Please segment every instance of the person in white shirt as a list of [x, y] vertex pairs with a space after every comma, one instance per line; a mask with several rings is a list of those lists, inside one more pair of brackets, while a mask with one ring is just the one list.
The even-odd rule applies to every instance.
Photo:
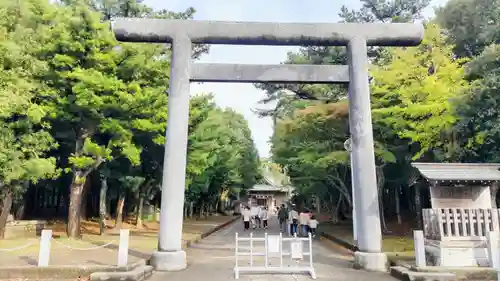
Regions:
[[299, 217], [300, 231], [301, 236], [307, 236], [308, 230], [308, 225], [310, 217], [310, 215], [308, 211], [306, 209], [299, 214]]
[[242, 210], [242, 214], [244, 225], [244, 231], [247, 231], [249, 229], [250, 225], [250, 221], [251, 215], [250, 211], [248, 207], [244, 207], [243, 212]]
[[261, 228], [261, 224], [259, 216], [260, 211], [260, 207], [258, 206], [252, 206], [250, 210], [251, 214], [251, 218], [253, 223], [253, 228], [255, 229], [257, 225], [260, 229]]
[[265, 208], [261, 209], [261, 212], [259, 216], [261, 219], [263, 223], [263, 228], [266, 229], [267, 229], [268, 223], [268, 212], [267, 207], [263, 207]]
[[312, 215], [309, 221], [309, 227], [312, 237], [314, 238], [316, 234], [316, 230], [318, 225], [319, 224], [314, 215]]

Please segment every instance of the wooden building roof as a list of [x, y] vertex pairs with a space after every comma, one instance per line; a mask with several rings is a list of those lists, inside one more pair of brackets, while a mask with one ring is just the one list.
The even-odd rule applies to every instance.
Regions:
[[496, 163], [419, 163], [417, 162], [410, 164], [414, 167], [419, 170], [423, 177], [430, 181], [445, 182], [445, 181], [458, 182], [485, 182], [500, 181], [500, 164]]

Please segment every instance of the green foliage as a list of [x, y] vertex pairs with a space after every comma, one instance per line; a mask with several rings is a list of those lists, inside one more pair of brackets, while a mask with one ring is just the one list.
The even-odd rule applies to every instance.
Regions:
[[194, 97], [192, 103], [191, 122], [191, 132], [189, 136], [188, 166], [187, 170], [188, 200], [196, 202], [202, 200], [209, 202], [217, 199], [223, 194], [227, 196], [235, 195], [243, 190], [251, 188], [256, 182], [259, 176], [259, 164], [257, 152], [253, 143], [247, 121], [240, 114], [228, 109], [222, 110], [214, 105], [211, 96], [201, 96]]
[[[135, 0], [63, 0], [59, 1], [37, 0], [16, 1], [0, 0], [0, 121], [0, 193], [13, 192], [18, 198], [25, 190], [24, 182], [56, 177], [60, 169], [72, 175], [68, 231], [71, 236], [78, 236], [79, 203], [88, 178], [98, 172], [122, 195], [128, 192], [150, 196], [161, 183], [166, 125], [168, 117], [168, 94], [170, 59], [170, 47], [163, 44], [130, 44], [118, 43], [111, 32], [107, 20], [115, 16], [191, 19], [195, 11], [192, 7], [180, 13], [164, 10], [156, 11]], [[258, 156], [246, 121], [241, 114], [217, 107], [210, 94], [192, 98], [188, 155], [187, 184], [188, 200], [214, 204], [253, 186], [259, 177], [259, 165]], [[208, 46], [194, 46], [193, 59], [208, 51]]]
[[461, 145], [460, 155], [462, 159], [475, 162], [479, 161], [490, 162], [496, 162], [500, 161], [500, 116], [498, 112], [498, 106], [500, 102], [498, 92], [500, 88], [500, 46], [494, 45], [485, 49], [485, 51], [468, 65], [468, 78], [474, 80], [471, 86], [463, 97], [456, 102], [457, 112], [461, 119], [457, 125], [457, 129], [461, 135]]
[[[299, 195], [314, 194], [321, 197], [325, 196], [331, 200], [341, 194], [345, 199], [350, 200], [350, 164], [348, 152], [344, 148], [344, 143], [349, 137], [347, 102], [347, 87], [339, 85], [258, 85], [267, 92], [267, 97], [261, 102], [277, 101], [277, 106], [272, 110], [262, 110], [256, 111], [262, 116], [272, 116], [277, 124], [275, 128], [275, 134], [272, 139], [273, 159], [276, 163], [289, 167], [290, 176], [293, 184], [297, 186]], [[343, 22], [410, 22], [420, 19], [422, 11], [428, 6], [430, 0], [399, 0], [393, 1], [361, 0], [363, 6], [358, 10], [351, 10], [343, 6], [339, 14]], [[388, 171], [397, 166], [395, 175], [384, 175], [390, 179], [399, 179], [400, 172], [410, 168], [408, 161], [408, 154], [414, 155], [408, 147], [411, 140], [401, 138], [393, 128], [384, 123], [385, 119], [374, 120], [375, 154], [378, 167]], [[347, 56], [344, 47], [302, 47], [298, 53], [290, 53], [285, 63], [312, 64], [347, 64]], [[369, 48], [368, 54], [374, 65], [386, 65], [391, 62], [391, 48]], [[392, 78], [397, 80], [397, 77], [388, 77], [388, 82]], [[396, 89], [398, 85], [391, 84]], [[374, 105], [378, 102], [375, 98]]]
[[49, 109], [35, 102], [46, 87], [45, 83], [37, 79], [47, 68], [46, 63], [35, 56], [40, 45], [49, 28], [43, 22], [51, 18], [53, 11], [52, 7], [35, 0], [23, 1], [19, 3], [13, 1], [1, 0], [0, 5], [0, 129], [0, 186], [4, 185], [8, 188], [17, 182], [28, 181], [35, 182], [40, 179], [56, 176], [55, 158], [47, 156], [47, 152], [57, 146], [49, 132], [49, 124], [43, 121]]
[[493, 43], [498, 43], [500, 39], [500, 1], [496, 0], [449, 0], [446, 5], [438, 10], [436, 20], [441, 26], [445, 28], [449, 34], [449, 41], [454, 44], [454, 53], [460, 57], [473, 57], [481, 54], [486, 47]]
[[426, 152], [442, 145], [442, 133], [450, 130], [456, 121], [451, 102], [460, 95], [461, 91], [466, 88], [467, 83], [464, 79], [463, 60], [455, 59], [452, 52], [452, 46], [445, 44], [445, 37], [441, 35], [441, 30], [435, 25], [426, 26], [425, 38], [420, 46], [414, 48], [400, 49], [394, 49], [390, 54], [392, 58], [391, 63], [374, 68], [372, 73], [373, 80], [372, 89], [374, 119], [385, 126], [389, 126], [401, 139], [408, 139], [419, 145], [420, 149], [413, 158], [417, 158]]
[[346, 179], [347, 172], [346, 168], [349, 156], [343, 144], [348, 137], [348, 108], [346, 102], [341, 103], [311, 106], [303, 110], [297, 111], [293, 117], [281, 120], [276, 126], [274, 135], [272, 139], [272, 152], [274, 162], [282, 166], [286, 166], [293, 184], [297, 187], [299, 192], [309, 193], [314, 191], [324, 194], [338, 190], [348, 194], [343, 183]]

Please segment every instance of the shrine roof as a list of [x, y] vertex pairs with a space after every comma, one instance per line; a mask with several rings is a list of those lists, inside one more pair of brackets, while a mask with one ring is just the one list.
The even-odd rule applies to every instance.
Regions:
[[[282, 188], [278, 186], [269, 185], [261, 184], [256, 184], [249, 190], [251, 191], [255, 191], [259, 192], [259, 191], [263, 192], [265, 191], [282, 192], [288, 192], [288, 186]], [[293, 186], [292, 189], [293, 191]]]
[[412, 163], [411, 165], [419, 170], [419, 171], [427, 180], [444, 181], [500, 181], [500, 163]]

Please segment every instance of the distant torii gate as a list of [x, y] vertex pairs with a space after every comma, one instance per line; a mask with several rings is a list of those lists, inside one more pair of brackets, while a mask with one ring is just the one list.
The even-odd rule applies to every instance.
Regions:
[[[278, 23], [232, 22], [181, 20], [119, 18], [113, 21], [113, 30], [118, 41], [129, 42], [172, 43], [172, 60], [169, 93], [169, 116], [167, 126], [164, 163], [158, 251], [153, 254], [153, 264], [156, 269], [166, 271], [181, 270], [186, 267], [186, 254], [182, 249], [182, 229], [186, 166], [190, 89], [190, 82], [261, 82], [284, 83], [349, 83], [349, 120], [352, 143], [352, 157], [353, 185], [356, 203], [356, 217], [358, 228], [358, 245], [359, 251], [355, 253], [355, 265], [359, 268], [374, 270], [386, 270], [387, 257], [381, 252], [381, 232], [377, 191], [368, 73], [367, 46], [416, 46], [422, 41], [424, 33], [423, 25], [400, 23], [395, 24], [321, 23]], [[254, 65], [232, 64], [191, 63], [192, 44], [270, 45], [281, 46], [288, 45], [347, 46], [349, 61], [348, 66], [342, 65]]]

